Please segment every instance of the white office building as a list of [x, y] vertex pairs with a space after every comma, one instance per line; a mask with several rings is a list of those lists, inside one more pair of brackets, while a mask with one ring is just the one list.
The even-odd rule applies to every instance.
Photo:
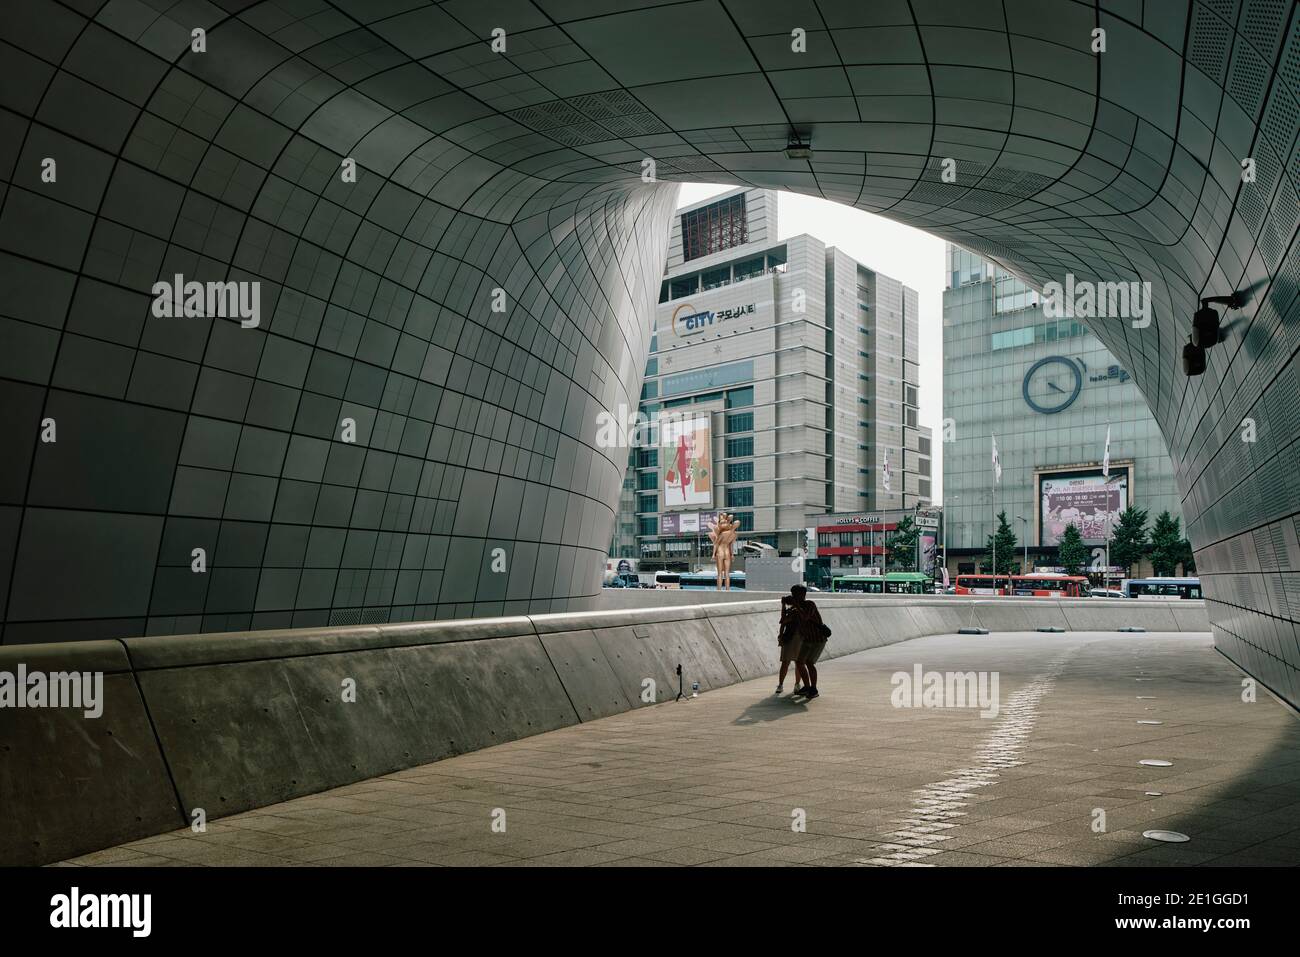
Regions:
[[918, 299], [915, 291], [805, 234], [777, 241], [776, 194], [765, 189], [741, 189], [679, 210], [672, 227], [668, 260], [640, 408], [651, 421], [686, 420], [692, 422], [689, 457], [677, 432], [633, 453], [623, 501], [632, 503], [633, 514], [621, 514], [612, 551], [675, 566], [708, 560], [707, 521], [721, 508], [739, 518], [742, 538], [771, 545], [786, 554], [805, 545], [806, 517], [813, 513], [910, 509], [930, 504], [931, 491], [931, 431], [918, 424]]

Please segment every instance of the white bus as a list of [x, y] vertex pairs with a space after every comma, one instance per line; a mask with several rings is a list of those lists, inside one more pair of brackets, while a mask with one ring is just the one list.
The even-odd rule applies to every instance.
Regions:
[[1199, 578], [1189, 578], [1158, 577], [1159, 578], [1133, 579], [1124, 582], [1123, 591], [1125, 598], [1133, 598], [1155, 600], [1201, 599], [1203, 596]]

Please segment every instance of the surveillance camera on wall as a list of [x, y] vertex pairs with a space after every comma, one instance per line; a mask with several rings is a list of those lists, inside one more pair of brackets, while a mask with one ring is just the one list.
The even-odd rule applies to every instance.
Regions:
[[1184, 374], [1189, 377], [1202, 375], [1206, 370], [1207, 366], [1206, 351], [1204, 347], [1189, 342], [1183, 349], [1183, 366]]
[[1244, 297], [1239, 291], [1227, 296], [1206, 297], [1201, 300], [1201, 308], [1194, 314], [1192, 326], [1191, 343], [1203, 349], [1211, 347], [1219, 342], [1221, 331], [1220, 314], [1209, 305], [1213, 303], [1222, 304], [1234, 309], [1244, 305]]
[[1209, 306], [1204, 305], [1194, 313], [1191, 336], [1192, 345], [1202, 348], [1210, 347], [1219, 341], [1220, 331], [1220, 318], [1218, 312]]

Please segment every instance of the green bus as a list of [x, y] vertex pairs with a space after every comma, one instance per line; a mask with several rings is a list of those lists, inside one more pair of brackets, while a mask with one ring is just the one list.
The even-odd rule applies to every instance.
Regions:
[[909, 594], [913, 595], [934, 594], [935, 588], [933, 579], [924, 573], [908, 572], [891, 572], [884, 575], [851, 575], [834, 577], [832, 581], [832, 592], [851, 592], [871, 594]]

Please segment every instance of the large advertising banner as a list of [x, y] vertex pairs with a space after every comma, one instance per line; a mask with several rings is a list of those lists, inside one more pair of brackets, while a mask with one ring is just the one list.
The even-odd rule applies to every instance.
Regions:
[[707, 506], [712, 504], [711, 420], [705, 415], [679, 418], [660, 418], [659, 422], [661, 450], [666, 464], [664, 475], [664, 507], [668, 509], [695, 506]]
[[1058, 546], [1067, 526], [1073, 524], [1078, 528], [1085, 544], [1103, 545], [1108, 537], [1108, 527], [1112, 532], [1128, 502], [1128, 469], [1113, 470], [1109, 480], [1098, 470], [1039, 475], [1039, 510], [1040, 545], [1047, 547]]
[[919, 571], [928, 575], [934, 575], [937, 558], [937, 536], [931, 531], [923, 530], [919, 535], [921, 559], [921, 566]]
[[715, 520], [718, 514], [715, 510], [706, 512], [672, 513], [661, 514], [661, 530], [660, 534], [664, 536], [707, 533], [709, 524]]

